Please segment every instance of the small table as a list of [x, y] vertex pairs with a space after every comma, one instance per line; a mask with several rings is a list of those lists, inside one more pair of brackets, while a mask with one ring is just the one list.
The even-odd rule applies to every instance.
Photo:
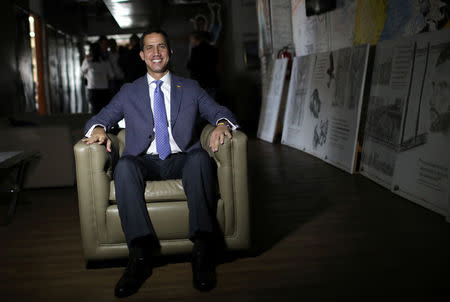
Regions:
[[11, 183], [7, 189], [3, 189], [2, 192], [12, 193], [12, 199], [9, 205], [8, 210], [7, 216], [6, 223], [1, 222], [1, 225], [5, 225], [10, 223], [15, 213], [16, 208], [19, 195], [19, 193], [23, 188], [24, 172], [26, 164], [31, 160], [37, 156], [37, 152], [13, 151], [7, 152], [0, 152], [0, 179], [2, 180], [6, 178], [12, 174], [17, 169], [17, 175], [12, 177]]

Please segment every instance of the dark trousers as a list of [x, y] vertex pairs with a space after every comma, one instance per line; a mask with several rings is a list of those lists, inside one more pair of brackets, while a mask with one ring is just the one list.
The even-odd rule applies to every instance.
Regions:
[[122, 226], [128, 245], [135, 239], [146, 236], [157, 238], [147, 211], [144, 195], [146, 180], [153, 180], [182, 179], [183, 186], [187, 199], [189, 211], [189, 229], [190, 239], [193, 240], [198, 232], [211, 233], [216, 232], [216, 220], [217, 200], [215, 164], [204, 149], [196, 149], [187, 153], [174, 153], [164, 160], [159, 159], [158, 155], [126, 156], [120, 158], [115, 169], [114, 175], [116, 198]]

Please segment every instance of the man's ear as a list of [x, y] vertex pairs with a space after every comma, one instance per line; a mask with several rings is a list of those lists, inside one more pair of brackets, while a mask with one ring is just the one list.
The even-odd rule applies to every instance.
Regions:
[[143, 52], [141, 49], [140, 54], [140, 56], [143, 62], [144, 60], [145, 62], [145, 57]]

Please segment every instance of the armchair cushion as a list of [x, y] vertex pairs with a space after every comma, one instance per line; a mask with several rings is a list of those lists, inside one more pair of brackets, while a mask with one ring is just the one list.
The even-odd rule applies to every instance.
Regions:
[[[176, 180], [154, 181], [147, 181], [144, 196], [146, 202], [171, 201], [175, 201], [186, 200], [186, 195], [185, 195], [181, 179]], [[114, 183], [113, 179], [110, 183], [110, 190], [109, 199], [112, 204], [116, 204], [115, 189]]]

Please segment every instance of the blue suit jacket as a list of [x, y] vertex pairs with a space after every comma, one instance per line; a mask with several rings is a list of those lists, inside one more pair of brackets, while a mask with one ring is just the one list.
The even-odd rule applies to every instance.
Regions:
[[[124, 84], [108, 105], [88, 121], [85, 127], [85, 133], [95, 124], [106, 125], [107, 131], [124, 117], [126, 125], [126, 140], [123, 155], [139, 155], [145, 153], [154, 138], [154, 122], [150, 103], [149, 88], [146, 75], [131, 83]], [[173, 138], [182, 151], [186, 152], [196, 148], [200, 148], [199, 135], [197, 127], [199, 118], [202, 118], [215, 125], [218, 119], [227, 118], [232, 124], [237, 124], [235, 117], [227, 108], [219, 105], [202, 89], [196, 81], [179, 77], [171, 73], [171, 125]]]

